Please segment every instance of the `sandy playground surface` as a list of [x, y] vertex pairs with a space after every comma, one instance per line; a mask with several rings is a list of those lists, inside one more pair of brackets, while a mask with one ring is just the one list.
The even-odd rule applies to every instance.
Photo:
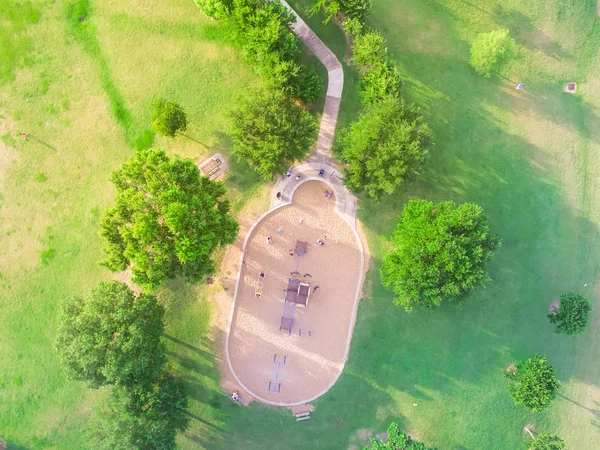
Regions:
[[[360, 280], [361, 256], [359, 244], [350, 225], [334, 212], [335, 198], [326, 199], [323, 194], [328, 188], [324, 183], [309, 181], [300, 186], [294, 194], [293, 203], [278, 209], [267, 215], [255, 228], [247, 243], [240, 275], [240, 279], [229, 338], [229, 357], [235, 374], [252, 393], [270, 402], [288, 404], [308, 401], [322, 394], [336, 381], [343, 367], [347, 343], [353, 327], [353, 313], [358, 284]], [[302, 280], [311, 283], [311, 293], [307, 307], [295, 306], [292, 334], [279, 330], [288, 280], [297, 269]], [[297, 240], [308, 242], [307, 254], [300, 257], [288, 255], [294, 249]], [[277, 369], [277, 362], [286, 361], [280, 367], [279, 376], [280, 392], [269, 392], [269, 381], [274, 388]], [[326, 242], [322, 247], [317, 244], [318, 238]], [[265, 275], [262, 284], [259, 275], [262, 271]], [[261, 291], [260, 299], [255, 296], [257, 290]], [[267, 236], [272, 236], [272, 243], [268, 243]], [[312, 292], [315, 285], [320, 288]]]

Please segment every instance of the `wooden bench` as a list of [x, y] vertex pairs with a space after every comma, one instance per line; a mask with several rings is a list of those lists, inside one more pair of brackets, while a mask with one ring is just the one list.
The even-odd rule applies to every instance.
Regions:
[[311, 414], [310, 412], [307, 412], [303, 413], [295, 414], [296, 420], [297, 422], [311, 419]]
[[206, 175], [211, 176], [213, 175], [220, 170], [221, 165], [221, 161], [217, 159], [213, 159], [208, 163], [201, 167], [201, 171]]

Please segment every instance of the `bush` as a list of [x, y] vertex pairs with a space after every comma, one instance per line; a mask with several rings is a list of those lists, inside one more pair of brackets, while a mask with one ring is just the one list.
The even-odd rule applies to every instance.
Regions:
[[312, 143], [316, 129], [316, 125], [312, 116], [301, 107], [289, 100], [284, 98], [282, 94], [267, 90], [247, 93], [241, 100], [237, 108], [231, 113], [232, 125], [233, 150], [238, 157], [247, 159], [250, 166], [265, 180], [271, 179], [275, 173], [283, 173], [295, 160], [302, 159], [308, 151]]
[[410, 310], [415, 305], [431, 308], [438, 307], [442, 302], [459, 299], [475, 288], [483, 284], [487, 277], [487, 264], [500, 244], [499, 238], [490, 232], [485, 214], [480, 206], [470, 203], [457, 205], [452, 202], [433, 203], [425, 200], [411, 200], [404, 208], [392, 238], [394, 249], [385, 255], [380, 271], [383, 284], [395, 292], [394, 302]]
[[231, 13], [232, 7], [232, 0], [194, 0], [194, 3], [209, 17], [216, 19], [220, 19], [228, 17]]
[[511, 381], [509, 388], [509, 392], [515, 403], [522, 405], [534, 412], [540, 411], [548, 407], [551, 401], [555, 398], [556, 390], [560, 387], [560, 383], [555, 376], [553, 367], [547, 363], [546, 357], [536, 354], [533, 358], [515, 363], [515, 370], [504, 373]]
[[315, 0], [309, 8], [309, 12], [312, 16], [317, 13], [322, 9], [324, 10], [326, 18], [324, 22], [327, 23], [340, 11], [349, 18], [355, 19], [363, 23], [370, 12], [372, 5], [372, 0]]
[[589, 313], [591, 310], [591, 302], [583, 295], [571, 292], [560, 295], [560, 305], [559, 309], [548, 315], [551, 323], [557, 325], [555, 331], [559, 334], [575, 335], [581, 333], [586, 327], [589, 321]]
[[501, 64], [509, 58], [516, 44], [514, 40], [510, 37], [508, 29], [502, 29], [480, 34], [472, 44], [471, 51], [470, 63], [477, 73], [489, 78], [493, 70], [497, 69]]
[[344, 181], [347, 187], [355, 193], [365, 192], [370, 196], [378, 200], [385, 194], [392, 194], [408, 177], [418, 174], [427, 156], [431, 140], [431, 131], [419, 110], [413, 105], [407, 105], [394, 98], [389, 98], [369, 106], [366, 112], [341, 135], [339, 146], [341, 147], [341, 159], [350, 166], [345, 170]]
[[344, 30], [346, 34], [352, 37], [357, 37], [363, 33], [364, 27], [363, 23], [359, 20], [355, 18], [350, 18], [345, 20], [342, 25]]
[[564, 441], [557, 436], [553, 435], [548, 432], [542, 432], [532, 441], [527, 442], [527, 450], [564, 450], [565, 446]]
[[391, 97], [396, 99], [400, 98], [402, 83], [399, 72], [395, 65], [390, 62], [383, 62], [376, 65], [374, 69], [366, 71], [363, 75], [360, 83], [362, 103], [366, 106], [371, 106], [378, 102]]
[[323, 82], [312, 68], [307, 68], [300, 63], [301, 53], [300, 42], [296, 35], [292, 33], [288, 25], [296, 19], [282, 4], [273, 2], [263, 2], [259, 0], [234, 0], [234, 7], [231, 19], [235, 29], [238, 43], [242, 47], [247, 60], [255, 64], [257, 73], [263, 78], [267, 87], [284, 93], [285, 97], [298, 99], [306, 103], [312, 102], [318, 98], [322, 90]]
[[159, 98], [153, 102], [153, 110], [151, 115], [152, 121], [152, 127], [155, 132], [161, 135], [173, 137], [177, 134], [177, 132], [185, 130], [187, 124], [187, 120], [185, 112], [177, 103], [165, 100], [164, 98]]
[[353, 62], [368, 70], [387, 60], [388, 53], [385, 38], [377, 31], [370, 31], [356, 37], [352, 50], [352, 58]]
[[393, 421], [388, 428], [387, 433], [387, 441], [378, 440], [373, 438], [370, 439], [370, 445], [364, 448], [364, 450], [434, 450], [428, 448], [421, 442], [414, 440], [407, 434], [399, 429], [399, 426]]

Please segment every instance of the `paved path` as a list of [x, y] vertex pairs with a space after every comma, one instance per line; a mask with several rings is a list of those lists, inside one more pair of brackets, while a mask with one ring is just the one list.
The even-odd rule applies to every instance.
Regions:
[[[328, 87], [315, 151], [310, 157], [290, 169], [290, 176], [284, 176], [277, 181], [272, 193], [269, 210], [262, 215], [250, 229], [245, 239], [239, 263], [239, 270], [234, 293], [234, 301], [229, 319], [225, 353], [229, 368], [236, 381], [245, 391], [256, 399], [268, 404], [283, 406], [294, 406], [313, 400], [329, 390], [341, 374], [348, 356], [362, 286], [364, 271], [364, 249], [356, 225], [356, 199], [344, 186], [341, 172], [333, 161], [331, 152], [336, 128], [344, 80], [342, 65], [337, 58], [296, 13], [285, 0], [279, 0], [296, 16], [296, 22], [290, 25], [292, 30], [317, 57], [328, 71]], [[323, 391], [300, 402], [287, 403], [279, 402], [264, 398], [244, 385], [232, 365], [229, 347], [233, 322], [237, 304], [244, 257], [251, 236], [254, 230], [267, 216], [286, 205], [291, 204], [294, 193], [299, 186], [309, 180], [317, 180], [327, 184], [334, 193], [336, 204], [335, 210], [350, 226], [357, 242], [359, 254], [359, 275], [349, 323], [343, 360], [337, 374]], [[323, 170], [323, 176], [318, 175]]]
[[[292, 196], [299, 184], [311, 179], [317, 179], [328, 184], [335, 194], [336, 202], [336, 211], [350, 223], [354, 229], [356, 225], [356, 198], [347, 190], [342, 181], [342, 174], [333, 161], [331, 154], [343, 88], [344, 78], [342, 65], [333, 53], [306, 24], [303, 20], [289, 5], [285, 0], [279, 0], [296, 18], [296, 22], [290, 25], [293, 31], [326, 68], [328, 73], [328, 88], [315, 152], [305, 161], [291, 168], [292, 175], [278, 180], [271, 198], [270, 208], [272, 208], [291, 203]], [[318, 176], [320, 169], [324, 169], [325, 173], [323, 177]], [[279, 199], [277, 193], [282, 193]]]

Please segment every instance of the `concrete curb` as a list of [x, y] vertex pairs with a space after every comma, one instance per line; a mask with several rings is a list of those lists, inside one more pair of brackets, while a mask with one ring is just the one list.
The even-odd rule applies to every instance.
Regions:
[[[294, 166], [290, 169], [291, 175], [285, 176], [277, 181], [271, 196], [270, 207], [250, 228], [245, 238], [239, 262], [239, 269], [234, 292], [234, 298], [228, 322], [225, 350], [227, 363], [233, 377], [240, 386], [257, 400], [269, 405], [290, 407], [306, 404], [325, 394], [337, 381], [341, 375], [347, 361], [363, 283], [365, 262], [364, 246], [356, 227], [356, 199], [344, 186], [340, 169], [332, 162], [331, 153], [343, 88], [344, 78], [342, 65], [334, 54], [315, 34], [289, 5], [285, 0], [279, 0], [296, 18], [296, 22], [289, 25], [293, 31], [328, 70], [328, 87], [315, 151], [308, 160]], [[294, 194], [300, 185], [310, 181], [319, 181], [327, 184], [334, 193], [336, 201], [335, 212], [343, 218], [350, 226], [358, 243], [360, 254], [360, 270], [346, 344], [343, 361], [336, 377], [326, 388], [317, 395], [299, 402], [283, 403], [270, 401], [253, 392], [240, 380], [233, 367], [229, 353], [229, 340], [235, 312], [245, 250], [248, 242], [258, 224], [271, 213], [292, 203]], [[325, 170], [323, 176], [318, 176], [321, 169]]]

